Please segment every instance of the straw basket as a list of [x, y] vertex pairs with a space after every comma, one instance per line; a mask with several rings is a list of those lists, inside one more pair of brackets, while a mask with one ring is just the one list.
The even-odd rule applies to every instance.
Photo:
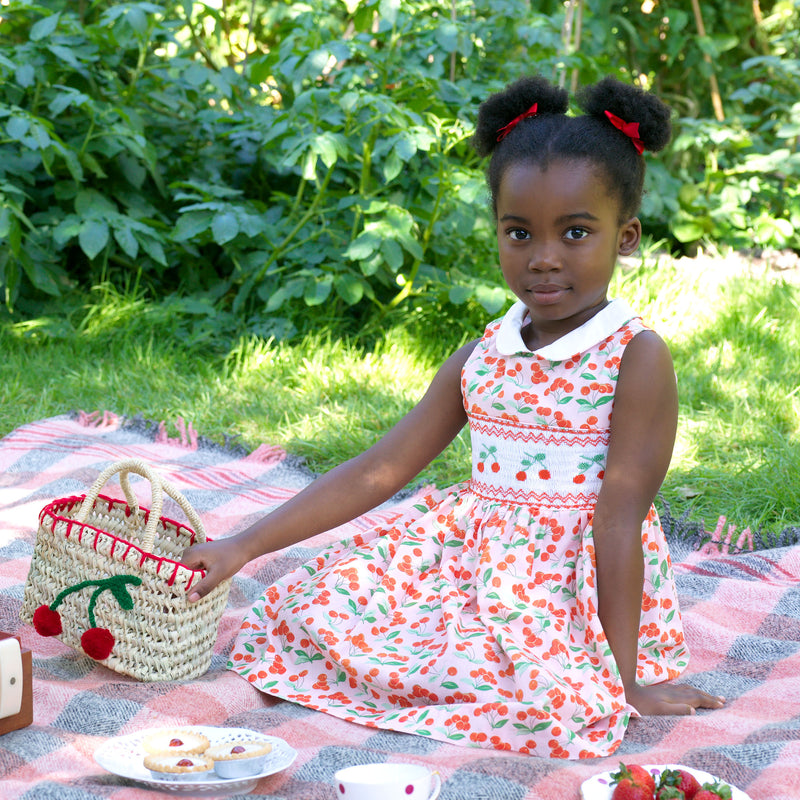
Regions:
[[[146, 681], [182, 680], [196, 677], [208, 670], [217, 634], [218, 623], [226, 605], [231, 581], [222, 583], [200, 601], [190, 604], [186, 596], [205, 573], [185, 567], [179, 561], [186, 546], [207, 540], [202, 523], [187, 499], [143, 462], [134, 459], [117, 462], [104, 470], [86, 495], [57, 499], [41, 510], [34, 554], [25, 587], [21, 618], [32, 623], [40, 634], [58, 636], [64, 643], [83, 652], [113, 670]], [[130, 487], [129, 473], [141, 475], [151, 483], [152, 510], [141, 508]], [[195, 530], [161, 516], [164, 493], [176, 501]], [[116, 472], [127, 501], [115, 500], [98, 493]]]

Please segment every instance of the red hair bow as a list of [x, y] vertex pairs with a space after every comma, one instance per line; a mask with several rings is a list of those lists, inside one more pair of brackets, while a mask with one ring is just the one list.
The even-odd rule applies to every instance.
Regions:
[[616, 116], [611, 112], [606, 109], [605, 114], [613, 126], [630, 138], [639, 155], [643, 153], [645, 149], [643, 141], [639, 138], [639, 122], [628, 123]]
[[500, 142], [524, 119], [535, 116], [537, 113], [538, 104], [534, 103], [529, 109], [518, 116], [504, 126], [498, 129], [497, 141]]

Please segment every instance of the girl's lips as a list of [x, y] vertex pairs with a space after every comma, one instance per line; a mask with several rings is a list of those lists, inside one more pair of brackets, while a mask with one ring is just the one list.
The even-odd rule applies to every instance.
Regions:
[[532, 294], [534, 299], [537, 303], [546, 305], [557, 303], [563, 297], [567, 290], [565, 287], [551, 284], [539, 284], [531, 287], [528, 291]]

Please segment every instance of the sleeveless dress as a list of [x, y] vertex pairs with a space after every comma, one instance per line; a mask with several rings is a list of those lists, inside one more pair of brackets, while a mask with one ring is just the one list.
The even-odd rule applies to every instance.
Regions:
[[[626, 703], [616, 664], [598, 618], [592, 528], [593, 510], [603, 476], [616, 381], [625, 345], [646, 326], [618, 299], [580, 328], [534, 354], [525, 347], [520, 333], [526, 307], [516, 303], [503, 319], [490, 324], [462, 370], [462, 392], [472, 437], [473, 467], [470, 481], [414, 499], [393, 521], [322, 550], [313, 560], [272, 584], [246, 616], [227, 665], [262, 691], [364, 725], [412, 733], [448, 742], [560, 758], [605, 757], [617, 750], [634, 709]], [[649, 685], [678, 677], [688, 661], [667, 545], [654, 507], [641, 527], [645, 569], [639, 637], [638, 681]]]

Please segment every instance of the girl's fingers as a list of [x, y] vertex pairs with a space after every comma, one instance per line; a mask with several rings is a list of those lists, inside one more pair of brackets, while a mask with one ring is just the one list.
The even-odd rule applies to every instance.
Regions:
[[205, 584], [207, 580], [203, 579], [194, 587], [188, 596], [188, 599], [190, 603], [196, 602], [206, 595], [209, 590]]
[[634, 706], [643, 716], [654, 715], [678, 715], [682, 716], [695, 714], [698, 708], [713, 709], [721, 708], [725, 703], [725, 697], [715, 696], [687, 684], [667, 684], [644, 687], [637, 687], [637, 692], [629, 694], [629, 698]]
[[206, 574], [191, 590], [187, 598], [190, 603], [196, 602], [209, 593], [221, 579], [216, 577], [217, 570], [215, 561], [209, 557], [211, 553], [206, 554], [205, 545], [201, 544], [189, 548], [182, 554], [182, 563], [187, 567], [194, 570], [203, 570]]
[[698, 705], [698, 707], [709, 708], [718, 708], [724, 705], [726, 701], [724, 697], [718, 696], [712, 696], [706, 695], [701, 701]]
[[207, 595], [222, 579], [217, 577], [208, 570], [206, 576], [197, 583], [192, 589], [188, 597], [190, 603], [196, 602]]
[[694, 714], [697, 708], [714, 709], [722, 707], [725, 703], [725, 698], [720, 696], [716, 696], [690, 688], [690, 697], [683, 702], [689, 702], [687, 714]]

